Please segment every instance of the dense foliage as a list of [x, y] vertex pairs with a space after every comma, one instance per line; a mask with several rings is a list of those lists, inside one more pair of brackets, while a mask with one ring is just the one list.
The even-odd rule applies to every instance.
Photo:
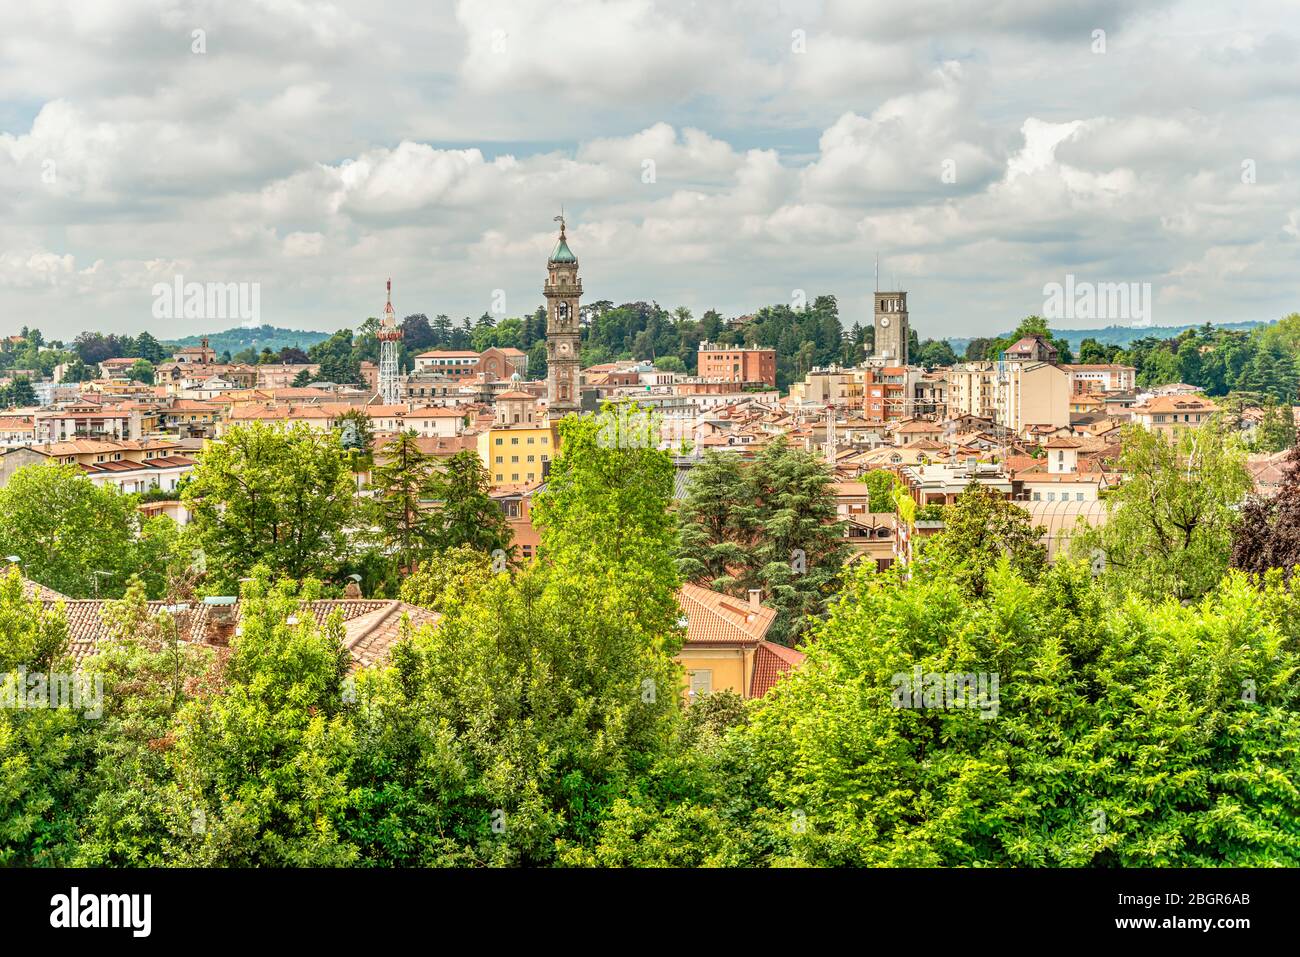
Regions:
[[686, 500], [681, 504], [677, 554], [682, 576], [701, 585], [740, 596], [755, 588], [763, 593], [765, 601], [780, 612], [769, 633], [769, 639], [793, 646], [816, 618], [825, 612], [827, 598], [834, 593], [847, 552], [842, 523], [837, 519], [832, 473], [818, 454], [790, 446], [783, 437], [768, 444], [751, 462], [741, 462], [734, 454], [708, 452], [691, 476]]

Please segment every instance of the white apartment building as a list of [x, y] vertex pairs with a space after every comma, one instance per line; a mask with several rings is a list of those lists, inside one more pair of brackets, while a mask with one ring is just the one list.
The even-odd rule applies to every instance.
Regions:
[[1071, 378], [1066, 368], [1043, 362], [1004, 361], [965, 363], [954, 366], [947, 372], [948, 390], [948, 416], [953, 417], [967, 414], [989, 419], [1018, 433], [1033, 425], [1045, 425], [1057, 428], [1069, 426]]
[[1134, 367], [1118, 364], [1075, 364], [1067, 367], [1072, 375], [1075, 391], [1128, 391], [1135, 388], [1135, 375], [1136, 371]]

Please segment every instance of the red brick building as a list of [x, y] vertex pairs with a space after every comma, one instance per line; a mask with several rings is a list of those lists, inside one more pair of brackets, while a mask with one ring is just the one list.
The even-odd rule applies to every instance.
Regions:
[[697, 375], [703, 379], [730, 382], [762, 384], [775, 388], [776, 384], [776, 349], [749, 347], [725, 347], [701, 341], [698, 353]]

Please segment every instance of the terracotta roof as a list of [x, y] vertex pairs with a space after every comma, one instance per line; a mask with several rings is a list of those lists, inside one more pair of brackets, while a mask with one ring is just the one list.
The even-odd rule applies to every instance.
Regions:
[[901, 434], [914, 433], [920, 433], [943, 432], [944, 428], [942, 424], [921, 420], [913, 420], [896, 426], [893, 431]]
[[691, 644], [745, 643], [750, 644], [762, 641], [776, 617], [776, 610], [762, 605], [755, 610], [746, 601], [716, 592], [691, 583], [685, 583], [678, 592], [678, 599], [687, 620], [686, 643]]
[[754, 659], [754, 670], [751, 682], [750, 698], [762, 697], [769, 691], [783, 674], [800, 666], [807, 656], [802, 652], [764, 640], [759, 643]]
[[[322, 626], [336, 609], [343, 619], [345, 645], [351, 654], [353, 670], [371, 665], [384, 658], [392, 645], [401, 635], [403, 621], [409, 621], [410, 627], [436, 623], [441, 617], [432, 611], [395, 600], [342, 599], [312, 601], [306, 608]], [[108, 638], [108, 627], [102, 615], [112, 602], [105, 600], [51, 599], [41, 595], [45, 607], [52, 608], [62, 600], [68, 624], [71, 654], [79, 662], [94, 654], [99, 643]], [[232, 630], [239, 617], [239, 605], [218, 606], [197, 602], [191, 604], [191, 610], [177, 614], [178, 632], [187, 641], [218, 646], [222, 643], [209, 640], [219, 633], [219, 623], [223, 608], [230, 608]], [[148, 602], [151, 610], [156, 613], [162, 610], [166, 602]]]
[[1206, 398], [1168, 395], [1153, 397], [1145, 404], [1133, 407], [1132, 411], [1139, 414], [1152, 413], [1185, 412], [1217, 412], [1218, 406]]
[[1045, 449], [1077, 449], [1081, 447], [1082, 443], [1076, 440], [1060, 437], [1056, 437], [1041, 445]]
[[424, 407], [407, 412], [405, 418], [462, 418], [465, 414], [464, 410], [448, 407]]

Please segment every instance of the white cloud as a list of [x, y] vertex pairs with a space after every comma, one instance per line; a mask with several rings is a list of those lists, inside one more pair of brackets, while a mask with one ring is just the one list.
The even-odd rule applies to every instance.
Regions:
[[[0, 312], [69, 338], [85, 327], [128, 332], [150, 327], [148, 289], [160, 274], [262, 283], [266, 320], [335, 329], [372, 315], [392, 274], [403, 310], [477, 316], [498, 287], [519, 313], [535, 307], [556, 213], [563, 203], [590, 298], [641, 299], [740, 313], [799, 288], [837, 293], [846, 309], [866, 310], [874, 254], [911, 289], [915, 323], [922, 335], [996, 333], [1041, 304], [1041, 284], [1070, 270], [1097, 278], [1158, 280], [1164, 319], [1254, 318], [1290, 312], [1300, 210], [1300, 143], [1285, 122], [1300, 102], [1300, 24], [1286, 0], [1227, 10], [1206, 0], [1060, 2], [919, 0], [909, 5], [861, 0], [694, 3], [690, 0], [452, 1], [372, 0], [364, 5], [277, 0], [232, 4], [210, 0], [57, 0], [7, 11], [0, 53]], [[1090, 52], [1092, 28], [1107, 29], [1107, 53]], [[207, 54], [190, 53], [192, 29], [207, 30]], [[805, 33], [806, 53], [791, 50], [792, 30]], [[1244, 160], [1255, 163], [1256, 183], [1241, 181]]]

